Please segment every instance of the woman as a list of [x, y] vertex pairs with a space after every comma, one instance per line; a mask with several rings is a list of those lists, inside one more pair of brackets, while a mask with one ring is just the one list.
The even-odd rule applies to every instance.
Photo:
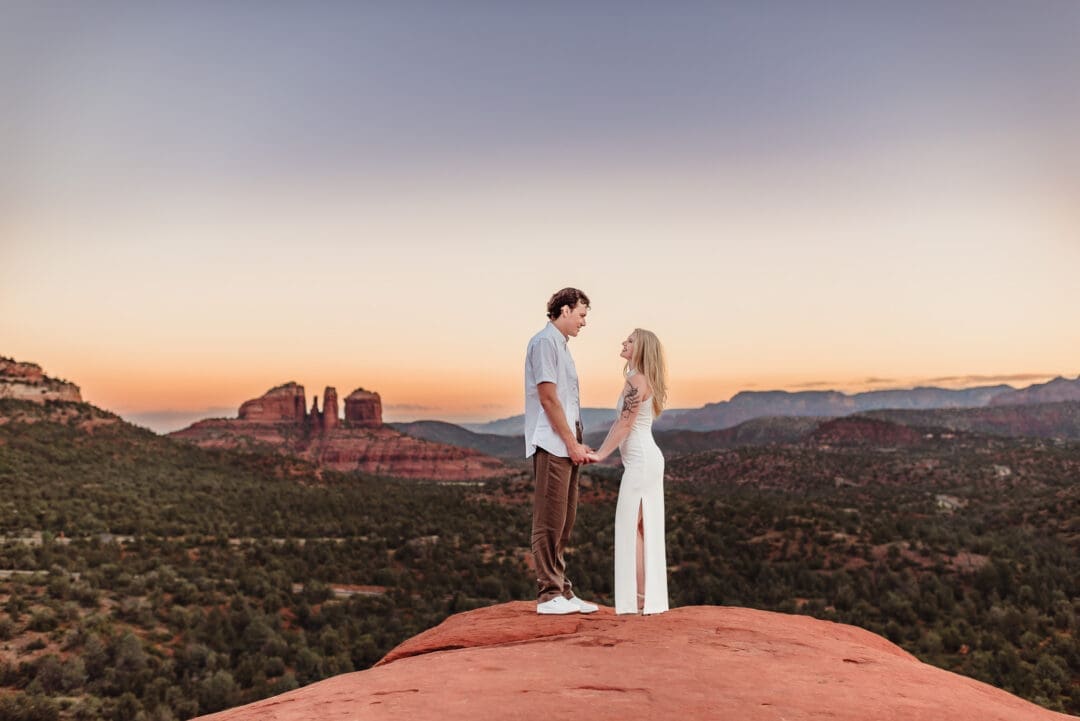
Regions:
[[618, 447], [624, 467], [616, 510], [615, 529], [615, 607], [618, 614], [638, 613], [653, 614], [668, 610], [665, 545], [663, 481], [664, 459], [652, 436], [652, 418], [661, 414], [666, 401], [666, 367], [662, 346], [654, 333], [636, 328], [623, 343], [620, 356], [626, 360], [624, 372], [626, 383], [617, 406], [617, 417], [600, 449], [589, 456], [591, 461], [603, 461]]

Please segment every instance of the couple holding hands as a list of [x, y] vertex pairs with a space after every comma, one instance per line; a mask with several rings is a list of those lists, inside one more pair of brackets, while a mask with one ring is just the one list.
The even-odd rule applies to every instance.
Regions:
[[576, 518], [579, 466], [604, 460], [618, 448], [624, 468], [616, 509], [614, 554], [615, 578], [615, 609], [618, 614], [654, 614], [668, 610], [665, 546], [663, 482], [664, 459], [652, 436], [652, 420], [662, 412], [666, 399], [666, 368], [661, 344], [652, 332], [636, 328], [623, 343], [620, 355], [625, 361], [625, 383], [616, 406], [616, 419], [599, 449], [593, 450], [582, 443], [578, 378], [567, 342], [585, 326], [590, 300], [577, 288], [564, 288], [553, 295], [547, 305], [548, 324], [528, 342], [525, 364], [525, 429], [526, 457], [533, 459], [535, 489], [531, 543], [538, 583], [537, 614], [593, 613], [599, 606], [576, 597], [566, 573], [564, 553]]

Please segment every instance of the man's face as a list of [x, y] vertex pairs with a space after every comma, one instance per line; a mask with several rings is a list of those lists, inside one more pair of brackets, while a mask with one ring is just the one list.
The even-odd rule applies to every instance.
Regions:
[[563, 313], [564, 330], [568, 337], [576, 337], [581, 329], [586, 326], [586, 316], [588, 312], [588, 306], [580, 301], [577, 306], [571, 310], [566, 306], [563, 307]]

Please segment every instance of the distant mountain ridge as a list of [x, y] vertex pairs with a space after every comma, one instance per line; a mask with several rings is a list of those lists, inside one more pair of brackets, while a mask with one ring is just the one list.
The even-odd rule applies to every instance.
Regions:
[[[926, 434], [931, 439], [946, 431], [1018, 438], [1036, 438], [1060, 441], [1080, 441], [1080, 400], [1053, 403], [917, 410], [905, 409], [884, 409], [838, 417], [796, 416], [758, 417], [729, 428], [707, 431], [676, 429], [654, 431], [655, 439], [666, 457], [705, 451], [751, 447], [809, 444], [836, 444], [860, 446], [889, 447], [912, 445]], [[395, 424], [396, 428], [409, 435], [468, 448], [509, 460], [523, 457], [520, 437], [474, 433], [464, 428], [441, 422], [418, 422], [410, 424]], [[595, 430], [586, 434], [585, 442], [595, 448], [602, 443], [607, 430]]]
[[[462, 423], [458, 425], [475, 433], [511, 436], [524, 436], [524, 414], [514, 416], [481, 423]], [[581, 408], [581, 417], [586, 433], [601, 430], [606, 431], [616, 416], [614, 408]]]
[[683, 429], [659, 430], [654, 433], [655, 439], [666, 455], [715, 449], [797, 443], [829, 419], [811, 416], [758, 417], [729, 428], [707, 431], [696, 431]]
[[1080, 400], [1046, 403], [992, 405], [987, 407], [966, 409], [906, 410], [880, 410], [867, 413], [867, 417], [920, 428], [933, 428], [990, 435], [1052, 439], [1069, 441], [1080, 440]]
[[416, 421], [403, 423], [387, 423], [388, 426], [399, 432], [412, 437], [465, 448], [471, 448], [485, 454], [499, 458], [519, 460], [524, 458], [525, 450], [523, 435], [519, 436], [502, 435], [487, 433], [476, 433], [458, 425], [440, 421]]
[[989, 402], [993, 406], [1042, 403], [1051, 403], [1067, 401], [1080, 401], [1080, 377], [1070, 380], [1060, 376], [1046, 383], [1033, 385], [1025, 389], [1013, 391], [1001, 394], [995, 397]]
[[1010, 386], [1004, 384], [957, 390], [929, 387], [919, 387], [908, 390], [886, 390], [847, 394], [836, 391], [806, 391], [798, 392], [776, 391], [744, 391], [735, 395], [731, 400], [708, 404], [699, 409], [666, 413], [655, 424], [656, 429], [681, 429], [705, 431], [729, 428], [754, 418], [786, 416], [836, 417], [886, 408], [921, 410], [945, 408], [965, 408], [987, 406], [994, 397], [1016, 390]]
[[[1015, 404], [1070, 400], [1080, 400], [1080, 378], [1073, 380], [1058, 378], [1051, 382], [1019, 390], [1007, 384], [983, 386], [957, 390], [933, 387], [871, 391], [849, 394], [837, 391], [741, 391], [727, 401], [711, 403], [695, 409], [669, 409], [654, 423], [655, 430], [715, 431], [734, 427], [755, 418], [808, 417], [829, 418], [886, 409], [919, 410], [977, 408], [995, 404]], [[472, 432], [500, 435], [522, 435], [524, 431], [524, 415], [518, 415], [483, 423], [458, 424]], [[614, 419], [614, 409], [582, 408], [582, 418], [587, 433], [605, 431]]]

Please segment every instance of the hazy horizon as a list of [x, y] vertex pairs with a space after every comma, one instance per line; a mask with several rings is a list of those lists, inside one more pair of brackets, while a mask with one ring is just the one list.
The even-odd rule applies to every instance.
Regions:
[[[822, 383], [812, 383], [813, 388], [798, 387], [792, 388], [750, 388], [742, 390], [763, 392], [774, 391], [800, 392], [805, 391], [835, 391], [853, 395], [860, 392], [907, 390], [922, 387], [942, 388], [956, 390], [997, 385], [1008, 385], [1020, 389], [1066, 375], [1023, 374], [997, 377], [928, 379], [908, 385], [868, 388], [861, 391], [847, 391], [835, 388]], [[174, 409], [153, 409], [142, 411], [128, 411], [106, 408], [131, 422], [159, 433], [166, 433], [184, 428], [197, 421], [209, 418], [237, 418], [239, 408], [218, 406], [201, 409], [178, 410]], [[384, 421], [388, 423], [404, 423], [428, 420], [442, 421], [457, 424], [480, 424], [513, 418], [522, 414], [523, 409], [508, 415], [497, 416], [424, 413], [424, 409], [383, 403]], [[312, 399], [317, 397], [322, 411], [322, 392], [313, 393], [305, 387], [305, 407], [310, 408]], [[705, 403], [729, 402], [733, 396], [714, 399]], [[339, 417], [344, 417], [344, 408], [339, 406]], [[583, 406], [583, 408], [606, 408], [606, 406]]]

